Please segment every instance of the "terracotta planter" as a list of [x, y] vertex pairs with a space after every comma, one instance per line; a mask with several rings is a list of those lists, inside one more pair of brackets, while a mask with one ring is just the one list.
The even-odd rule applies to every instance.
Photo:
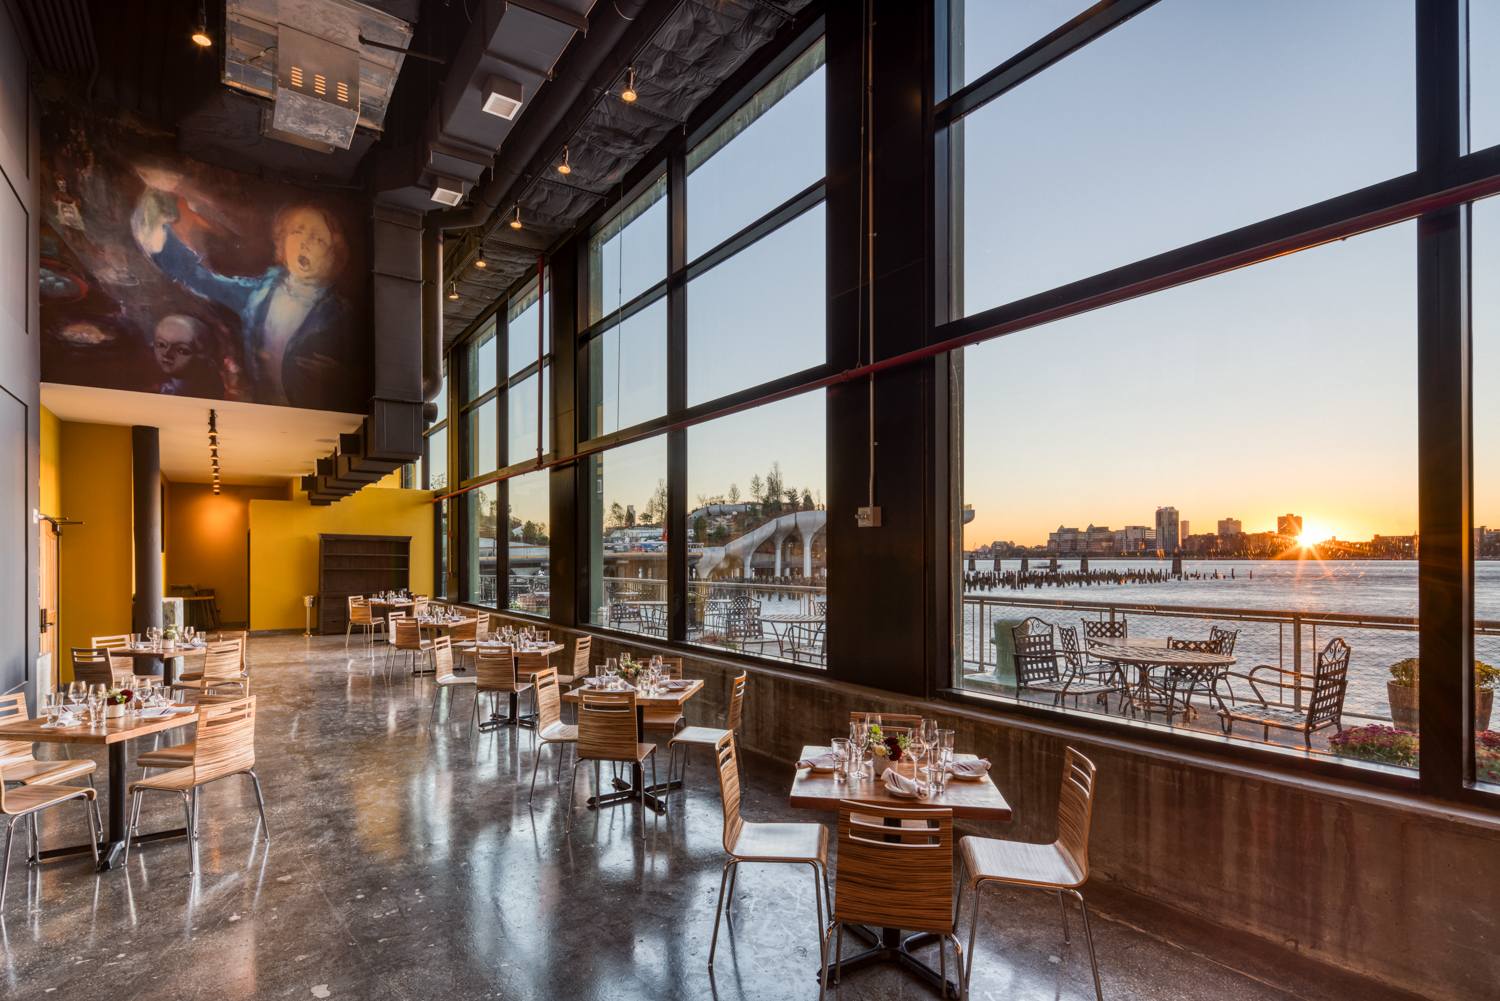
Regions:
[[[1387, 681], [1387, 687], [1393, 725], [1398, 729], [1415, 733], [1419, 732], [1418, 713], [1418, 700], [1419, 686], [1405, 686]], [[1475, 731], [1488, 730], [1493, 708], [1494, 690], [1481, 690], [1476, 692], [1475, 705]]]
[[1393, 681], [1387, 681], [1387, 689], [1393, 725], [1396, 729], [1412, 732], [1418, 732], [1418, 697], [1419, 687], [1401, 685]]

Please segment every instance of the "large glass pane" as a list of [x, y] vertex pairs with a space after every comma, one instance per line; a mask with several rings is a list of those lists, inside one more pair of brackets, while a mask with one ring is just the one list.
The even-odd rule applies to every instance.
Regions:
[[1414, 170], [1414, 12], [1410, 0], [1272, 0], [1254, 4], [1160, 3], [964, 119], [960, 195], [963, 233], [961, 283], [956, 291], [961, 316], [983, 310]]
[[[506, 464], [511, 465], [538, 456], [538, 376], [533, 374], [508, 389], [508, 448]], [[541, 449], [543, 453], [550, 451], [550, 412], [546, 405], [551, 369], [549, 365], [542, 374]]]
[[590, 622], [666, 637], [666, 544], [665, 538], [667, 455], [665, 434], [588, 457], [593, 484], [589, 499], [590, 523]]
[[438, 396], [433, 401], [437, 411], [436, 423], [442, 423], [448, 419], [448, 378], [445, 371]]
[[665, 279], [668, 265], [666, 180], [664, 174], [650, 188], [600, 229], [590, 240], [590, 322], [596, 322]]
[[687, 260], [695, 259], [823, 177], [826, 171], [825, 141], [824, 48], [822, 39], [747, 103], [731, 119], [689, 153], [687, 164]]
[[[1476, 770], [1479, 780], [1500, 791], [1500, 719], [1494, 712], [1495, 691], [1500, 684], [1500, 616], [1500, 395], [1493, 390], [1500, 385], [1500, 199], [1491, 198], [1477, 203], [1472, 208], [1472, 264], [1473, 366], [1472, 370], [1474, 595], [1475, 599]], [[1477, 5], [1471, 5], [1471, 18], [1475, 17]]]
[[425, 479], [422, 488], [440, 491], [446, 490], [448, 481], [447, 474], [447, 428], [442, 428], [427, 435], [427, 452], [425, 460]]
[[1490, 0], [1468, 3], [1469, 43], [1469, 71], [1470, 149], [1480, 150], [1500, 143], [1500, 4]]
[[963, 40], [954, 55], [962, 69], [962, 81], [967, 85], [1072, 19], [1089, 6], [1084, 0], [951, 0], [955, 9], [955, 37]]
[[823, 363], [826, 359], [825, 210], [821, 204], [691, 282], [688, 287], [688, 404], [693, 405]]
[[[1303, 733], [1283, 725], [1306, 722], [1313, 704], [1340, 712], [1313, 718], [1312, 751], [1355, 762], [1413, 763], [1409, 687], [1387, 685], [1417, 654], [1417, 466], [1415, 224], [1409, 222], [1003, 337], [966, 350], [962, 359], [963, 499], [972, 521], [963, 528], [960, 684], [976, 692], [1216, 734], [1227, 711], [1233, 738], [1303, 751]], [[1345, 689], [1335, 667], [1342, 643], [1350, 648]]]
[[551, 352], [551, 334], [546, 325], [539, 330], [539, 323], [547, 324], [542, 316], [544, 309], [550, 310], [550, 290], [545, 303], [540, 304], [534, 284], [528, 292], [512, 301], [509, 308], [507, 376], [512, 376], [538, 362], [538, 337], [540, 331], [543, 354]]
[[498, 341], [495, 336], [495, 325], [492, 320], [469, 345], [468, 379], [463, 402], [470, 402], [496, 387], [498, 366], [497, 355]]
[[468, 492], [463, 497], [468, 506], [468, 546], [467, 601], [495, 608], [497, 601], [498, 486], [493, 483]]
[[591, 340], [589, 353], [591, 389], [590, 437], [595, 437], [665, 415], [667, 404], [667, 319], [666, 299], [661, 299]]
[[550, 501], [549, 472], [544, 470], [507, 480], [509, 502], [508, 522], [509, 542], [509, 608], [514, 611], [547, 616], [550, 610], [550, 542], [548, 526], [550, 518]]
[[827, 592], [825, 410], [824, 392], [816, 391], [689, 428], [688, 435], [689, 558], [690, 576], [688, 639], [693, 642], [787, 660], [813, 667], [825, 668], [824, 631]]
[[499, 466], [498, 435], [498, 402], [493, 398], [465, 414], [465, 436], [467, 445], [466, 456], [467, 467], [465, 471], [466, 479], [496, 470]]

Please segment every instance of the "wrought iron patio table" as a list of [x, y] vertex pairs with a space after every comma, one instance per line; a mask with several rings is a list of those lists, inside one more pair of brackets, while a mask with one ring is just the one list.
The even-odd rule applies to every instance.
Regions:
[[[1229, 667], [1237, 662], [1234, 656], [1197, 651], [1096, 643], [1087, 652], [1094, 657], [1124, 667], [1134, 668], [1138, 675], [1130, 698], [1132, 706], [1147, 712], [1156, 711], [1165, 712], [1169, 719], [1177, 710], [1176, 690], [1179, 681], [1215, 683]], [[1167, 673], [1168, 686], [1152, 685], [1151, 674], [1152, 668], [1163, 668]], [[1190, 706], [1184, 705], [1184, 712], [1190, 711]], [[1163, 698], [1153, 698], [1158, 692]]]

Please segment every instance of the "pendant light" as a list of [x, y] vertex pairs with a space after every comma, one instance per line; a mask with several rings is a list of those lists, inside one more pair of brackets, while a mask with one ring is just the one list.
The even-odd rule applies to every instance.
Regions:
[[448, 296], [449, 300], [457, 300], [459, 297], [456, 287], [456, 282], [450, 283], [450, 292]]
[[518, 230], [522, 228], [519, 209], [519, 204], [517, 203], [515, 207], [515, 215], [509, 224], [511, 228]]
[[211, 47], [213, 43], [212, 38], [207, 31], [205, 2], [200, 1], [197, 20], [190, 39], [197, 45], [204, 48]]
[[569, 149], [565, 144], [564, 155], [564, 159], [557, 169], [560, 174], [567, 175], [571, 173], [571, 168], [569, 164]]
[[629, 102], [633, 102], [637, 100], [638, 95], [635, 89], [635, 80], [633, 67], [629, 67], [629, 81], [625, 89], [621, 95], [622, 100]]
[[481, 246], [478, 251], [477, 258], [475, 262], [475, 267], [481, 269], [487, 268], [487, 263], [485, 259], [483, 247]]

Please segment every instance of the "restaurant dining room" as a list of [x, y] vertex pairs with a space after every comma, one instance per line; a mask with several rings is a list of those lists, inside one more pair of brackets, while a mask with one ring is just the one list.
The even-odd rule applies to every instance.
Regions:
[[1500, 3], [1465, 0], [0, 0], [0, 569], [0, 980], [9, 999], [700, 999], [1500, 1001], [1500, 395], [1500, 46]]

